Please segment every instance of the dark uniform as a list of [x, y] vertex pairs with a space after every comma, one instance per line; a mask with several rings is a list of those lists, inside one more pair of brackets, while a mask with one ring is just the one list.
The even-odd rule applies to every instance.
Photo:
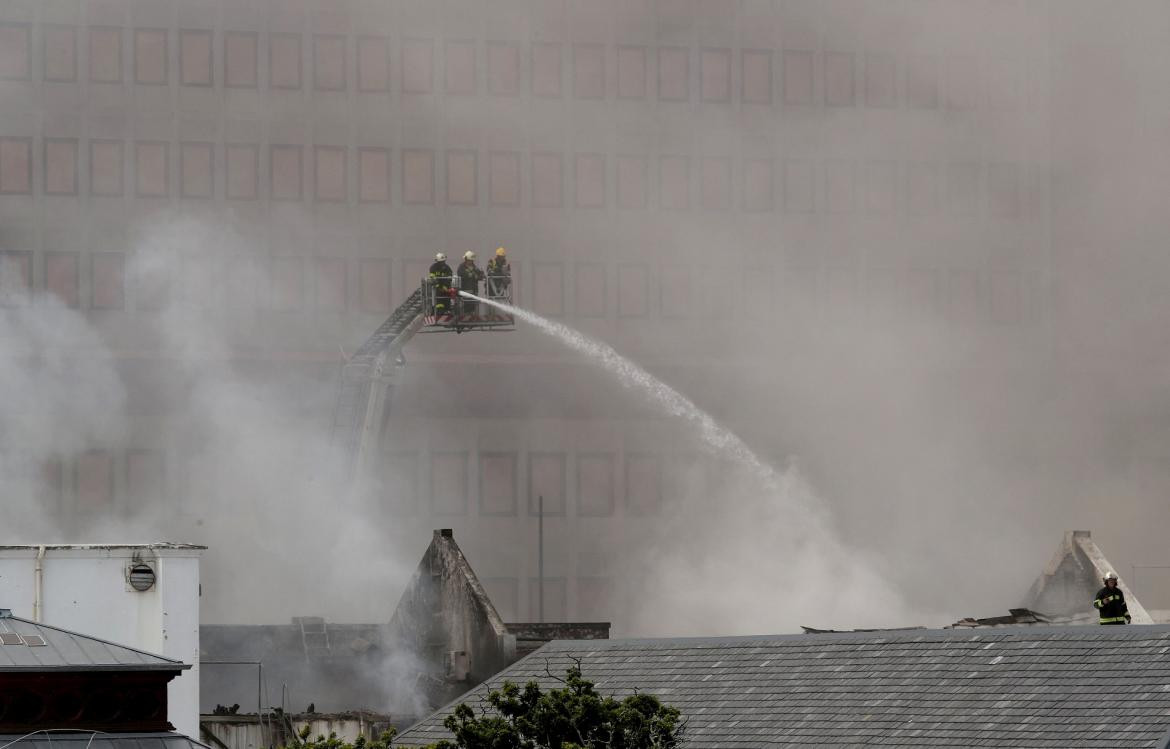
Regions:
[[[485, 278], [485, 273], [476, 266], [474, 260], [466, 259], [459, 265], [457, 271], [461, 290], [479, 296], [479, 282]], [[478, 302], [460, 297], [463, 314], [478, 314]]]
[[454, 274], [450, 266], [444, 261], [436, 261], [430, 267], [428, 276], [432, 283], [435, 291], [435, 315], [441, 315], [448, 314], [450, 310], [450, 295], [451, 281]]
[[1123, 593], [1119, 587], [1112, 587], [1105, 585], [1095, 596], [1094, 605], [1099, 611], [1099, 625], [1123, 625], [1129, 623], [1130, 617]]
[[510, 284], [511, 269], [506, 257], [495, 256], [487, 264], [486, 276], [490, 279], [488, 290], [488, 294], [503, 294], [509, 288]]

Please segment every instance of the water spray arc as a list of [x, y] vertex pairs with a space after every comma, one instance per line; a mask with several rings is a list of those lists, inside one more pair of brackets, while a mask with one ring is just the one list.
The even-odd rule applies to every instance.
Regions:
[[624, 357], [609, 345], [591, 338], [571, 328], [519, 307], [460, 291], [461, 296], [489, 305], [525, 321], [577, 351], [587, 355], [615, 377], [627, 388], [637, 388], [651, 397], [654, 402], [667, 413], [683, 418], [695, 425], [704, 444], [714, 452], [731, 459], [748, 470], [771, 492], [785, 488], [786, 478], [770, 466], [736, 435], [721, 425], [710, 415], [685, 396], [630, 360]]

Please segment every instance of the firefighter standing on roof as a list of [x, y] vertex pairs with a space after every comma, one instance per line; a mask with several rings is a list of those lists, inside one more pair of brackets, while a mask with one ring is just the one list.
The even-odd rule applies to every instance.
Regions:
[[1106, 573], [1103, 579], [1105, 585], [1096, 595], [1093, 604], [1099, 611], [1099, 625], [1121, 625], [1128, 624], [1131, 618], [1125, 600], [1124, 594], [1118, 586], [1118, 575], [1111, 571]]
[[511, 275], [511, 269], [507, 259], [506, 249], [502, 246], [496, 249], [494, 257], [488, 262], [486, 270], [488, 281], [488, 296], [502, 296], [510, 285]]
[[450, 310], [450, 291], [453, 275], [453, 271], [446, 261], [446, 255], [439, 251], [435, 256], [435, 262], [430, 266], [428, 277], [434, 289], [435, 299], [435, 315], [447, 315]]
[[[457, 269], [461, 291], [477, 295], [479, 294], [479, 282], [485, 278], [484, 272], [475, 265], [475, 253], [470, 250], [464, 253], [463, 260]], [[463, 314], [478, 314], [478, 302], [460, 297]]]

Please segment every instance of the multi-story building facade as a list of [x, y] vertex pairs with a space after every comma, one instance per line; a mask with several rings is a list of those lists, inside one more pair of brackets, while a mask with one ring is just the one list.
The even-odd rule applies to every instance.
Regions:
[[[164, 496], [181, 508], [191, 490], [181, 431], [152, 408], [166, 399], [169, 358], [139, 341], [169, 301], [231, 313], [232, 356], [261, 371], [295, 371], [328, 390], [340, 358], [416, 286], [435, 251], [510, 249], [519, 303], [595, 334], [676, 377], [699, 400], [758, 437], [750, 411], [707, 376], [714, 366], [766, 387], [756, 356], [840, 327], [942, 326], [996, 350], [1047, 350], [1055, 344], [1052, 176], [1054, 5], [1042, 2], [820, 2], [812, 0], [490, 0], [23, 0], [0, 7], [0, 288], [5, 305], [28, 305], [34, 292], [48, 292], [85, 316], [129, 364], [131, 428], [123, 444], [100, 444], [52, 462], [50, 504], [63, 514], [122, 512]], [[429, 338], [410, 353], [404, 401], [386, 448], [391, 501], [411, 507], [418, 528], [454, 524], [506, 620], [535, 613], [534, 504], [543, 495], [556, 553], [549, 555], [547, 617], [612, 618], [605, 601], [621, 568], [598, 538], [651, 528], [666, 497], [707, 470], [671, 424], [616, 397], [608, 407], [585, 363], [521, 334]], [[163, 273], [142, 269], [149, 239], [193, 222], [211, 239], [183, 246]], [[800, 439], [780, 433], [762, 449], [783, 457]], [[328, 431], [328, 409], [306, 409], [305, 428]], [[231, 247], [206, 247], [229, 233]]]

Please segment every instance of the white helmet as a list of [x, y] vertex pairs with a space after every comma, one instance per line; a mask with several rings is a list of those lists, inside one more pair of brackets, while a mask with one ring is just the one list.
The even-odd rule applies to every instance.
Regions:
[[469, 250], [464, 253], [463, 258], [465, 260], [473, 260], [477, 257], [474, 251]]
[[443, 262], [447, 259], [445, 253], [441, 252], [437, 252], [435, 256], [435, 262]]
[[1111, 571], [1107, 571], [1102, 579], [1107, 580], [1117, 580], [1118, 576], [1115, 572]]

